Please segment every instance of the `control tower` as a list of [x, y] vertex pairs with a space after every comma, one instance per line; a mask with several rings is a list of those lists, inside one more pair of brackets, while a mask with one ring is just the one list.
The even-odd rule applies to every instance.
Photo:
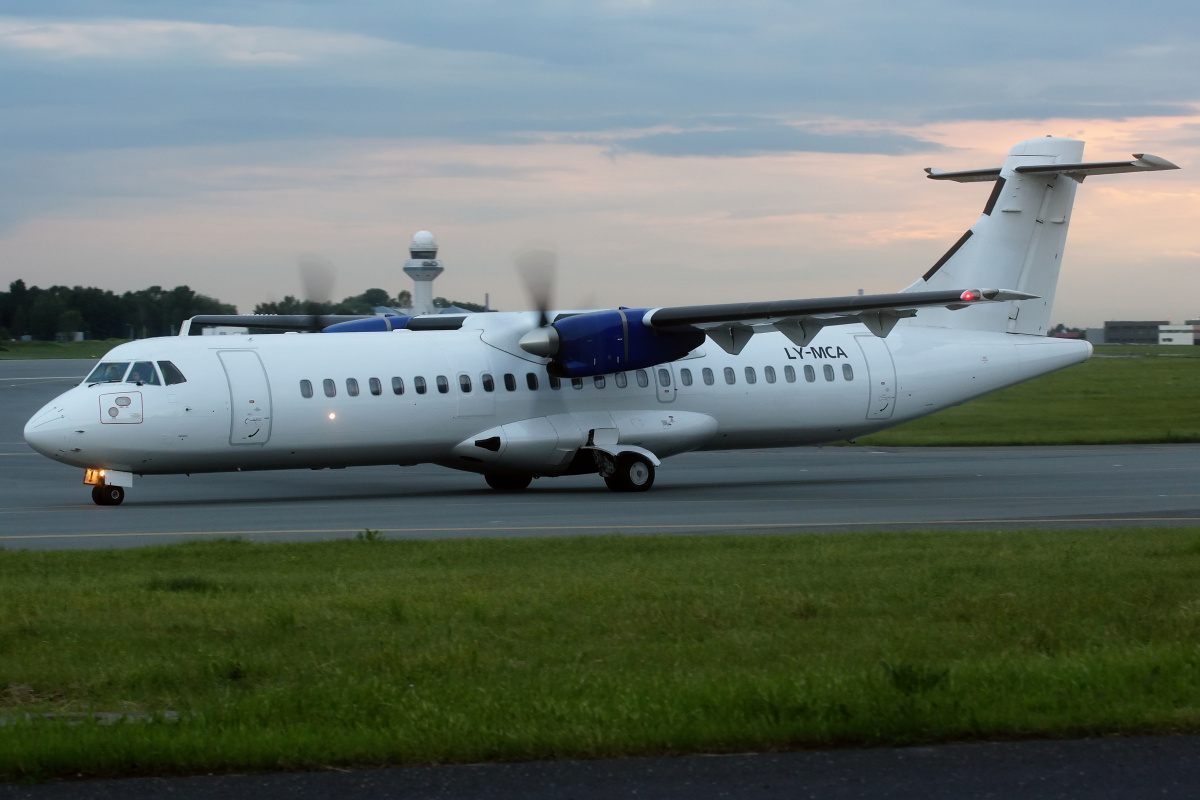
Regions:
[[441, 261], [437, 259], [438, 248], [434, 235], [428, 231], [419, 231], [414, 236], [410, 248], [410, 259], [405, 262], [404, 271], [414, 280], [413, 306], [412, 314], [431, 314], [437, 312], [433, 304], [432, 282], [445, 270]]

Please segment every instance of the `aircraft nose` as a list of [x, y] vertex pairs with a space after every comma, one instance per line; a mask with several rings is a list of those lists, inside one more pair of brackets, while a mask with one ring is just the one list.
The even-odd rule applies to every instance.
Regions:
[[61, 403], [52, 403], [44, 407], [27, 422], [24, 428], [23, 434], [26, 441], [34, 450], [44, 455], [51, 457], [60, 449], [64, 428], [64, 424], [67, 420], [66, 410]]

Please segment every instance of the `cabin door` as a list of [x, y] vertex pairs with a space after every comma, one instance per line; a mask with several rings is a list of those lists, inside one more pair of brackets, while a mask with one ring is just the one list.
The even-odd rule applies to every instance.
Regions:
[[884, 339], [871, 334], [855, 336], [867, 362], [869, 392], [866, 419], [889, 419], [894, 411], [896, 395], [896, 379], [894, 363], [889, 350]]
[[230, 395], [231, 420], [230, 445], [263, 445], [269, 440], [271, 431], [271, 395], [266, 373], [258, 354], [252, 350], [225, 350], [217, 353], [226, 374]]

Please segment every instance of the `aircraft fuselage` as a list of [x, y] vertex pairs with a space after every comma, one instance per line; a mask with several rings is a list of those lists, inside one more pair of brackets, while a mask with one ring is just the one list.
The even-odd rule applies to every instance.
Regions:
[[552, 380], [541, 360], [488, 343], [496, 330], [527, 325], [527, 313], [473, 315], [458, 331], [169, 337], [127, 343], [106, 354], [104, 362], [171, 362], [187, 379], [178, 384], [83, 383], [62, 395], [29, 420], [25, 437], [40, 453], [73, 466], [147, 474], [430, 463], [482, 473], [563, 474], [586, 442], [642, 447], [661, 458], [685, 451], [790, 446], [838, 441], [881, 430], [1087, 359], [1092, 349], [1087, 343], [1032, 336], [899, 325], [885, 340], [854, 324], [825, 329], [806, 347], [797, 347], [780, 333], [757, 334], [737, 356], [707, 343], [686, 358], [654, 367], [579, 379]]

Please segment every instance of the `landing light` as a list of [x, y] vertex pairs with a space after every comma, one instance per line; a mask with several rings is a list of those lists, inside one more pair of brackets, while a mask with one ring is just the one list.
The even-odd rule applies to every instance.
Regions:
[[328, 417], [330, 420], [334, 420], [336, 418], [336, 414], [334, 412], [329, 412]]

